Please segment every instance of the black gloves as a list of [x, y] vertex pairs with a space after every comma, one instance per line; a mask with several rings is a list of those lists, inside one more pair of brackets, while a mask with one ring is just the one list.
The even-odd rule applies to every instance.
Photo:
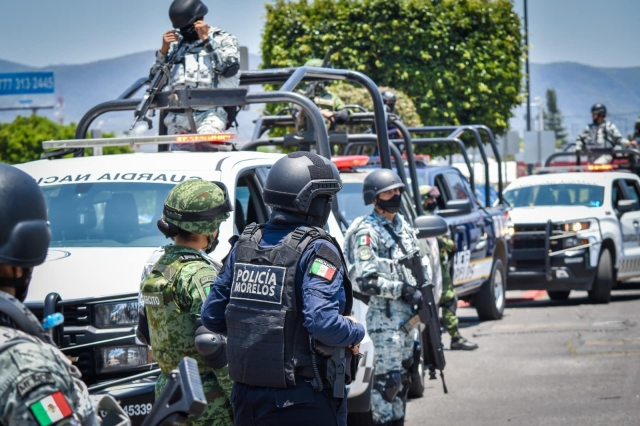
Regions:
[[403, 300], [413, 307], [417, 305], [418, 309], [422, 309], [424, 306], [423, 298], [422, 294], [416, 287], [409, 285], [405, 283], [402, 288], [401, 296]]

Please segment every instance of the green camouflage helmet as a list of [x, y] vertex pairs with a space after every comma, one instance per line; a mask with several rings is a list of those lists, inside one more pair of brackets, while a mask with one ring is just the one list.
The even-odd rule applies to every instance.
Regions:
[[195, 234], [210, 235], [214, 233], [222, 222], [226, 220], [233, 209], [230, 203], [225, 185], [219, 182], [214, 183], [199, 179], [190, 179], [175, 186], [170, 192], [164, 205], [163, 218], [166, 222], [173, 224], [181, 229]]

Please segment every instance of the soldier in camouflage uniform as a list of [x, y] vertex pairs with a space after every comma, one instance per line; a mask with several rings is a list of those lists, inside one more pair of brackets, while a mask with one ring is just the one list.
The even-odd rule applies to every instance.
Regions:
[[[202, 20], [208, 11], [207, 7], [198, 0], [173, 0], [169, 13], [173, 26], [179, 31], [171, 30], [163, 35], [162, 48], [156, 52], [156, 61], [151, 70], [151, 75], [155, 74], [166, 61], [183, 37], [186, 47], [184, 58], [174, 65], [171, 71], [169, 85], [172, 89], [197, 88], [234, 88], [239, 86], [239, 49], [237, 39], [220, 28], [211, 27]], [[195, 109], [193, 115], [195, 127], [198, 134], [224, 133], [231, 124], [227, 113], [236, 107], [216, 107], [211, 109]], [[182, 134], [193, 133], [188, 116], [183, 113], [169, 112], [164, 119], [169, 134]], [[188, 144], [172, 145], [172, 150], [207, 150], [208, 144]]]
[[[400, 267], [396, 261], [405, 255], [395, 242], [391, 232], [399, 237], [408, 253], [419, 250], [416, 232], [399, 212], [404, 185], [396, 173], [386, 169], [375, 171], [366, 177], [362, 188], [365, 205], [374, 204], [372, 214], [355, 219], [346, 234], [344, 252], [351, 274], [358, 284], [359, 292], [370, 297], [366, 320], [367, 329], [376, 350], [374, 388], [372, 392], [372, 411], [374, 422], [380, 425], [400, 425], [404, 423], [405, 409], [405, 399], [411, 374], [407, 367], [413, 353], [413, 338], [400, 329], [415, 313], [415, 307], [422, 307], [422, 293], [416, 288], [417, 281], [410, 272]], [[427, 269], [430, 260], [425, 256], [423, 260], [426, 276], [430, 276]]]
[[[315, 89], [312, 94], [307, 94], [313, 102], [318, 106], [322, 115], [329, 123], [329, 130], [335, 130], [336, 125], [343, 124], [349, 120], [350, 112], [340, 97], [327, 90], [324, 82], [319, 82], [315, 84]], [[305, 114], [303, 110], [297, 113], [298, 130], [306, 130], [309, 126], [306, 125]], [[323, 60], [315, 58], [307, 61], [304, 66], [315, 67], [323, 67]]]
[[[626, 148], [630, 145], [635, 146], [637, 145], [635, 141], [629, 141], [622, 136], [616, 125], [606, 120], [607, 108], [602, 104], [596, 104], [591, 107], [592, 118], [593, 122], [587, 125], [583, 131], [576, 139], [576, 150], [582, 150], [585, 145], [591, 148], [615, 148], [618, 146], [622, 148]], [[594, 162], [599, 163], [609, 163], [613, 158], [608, 155], [603, 155]]]
[[[447, 236], [437, 237], [440, 250], [440, 254], [442, 281], [442, 294], [440, 300], [440, 305], [442, 308], [443, 325], [451, 336], [451, 350], [473, 350], [478, 348], [478, 345], [462, 337], [458, 329], [459, 321], [456, 315], [458, 300], [450, 273], [449, 263], [449, 259], [454, 256], [457, 249], [455, 241]], [[432, 214], [437, 206], [436, 200], [440, 195], [438, 188], [434, 186], [423, 185], [419, 187], [424, 209], [428, 214]]]
[[19, 169], [0, 163], [0, 222], [2, 226], [0, 230], [0, 424], [7, 426], [46, 426], [61, 421], [91, 426], [99, 426], [104, 421], [96, 414], [101, 410], [113, 413], [115, 417], [113, 424], [128, 425], [131, 421], [111, 396], [90, 396], [78, 370], [65, 355], [56, 348], [36, 317], [21, 303], [26, 298], [33, 267], [44, 262], [51, 236], [47, 220], [47, 211], [44, 196], [34, 179]]
[[[194, 179], [180, 183], [169, 194], [164, 206], [163, 217], [158, 222], [158, 227], [164, 235], [174, 240], [174, 245], [169, 245], [141, 284], [140, 298], [143, 303], [138, 335], [139, 339], [151, 345], [154, 358], [163, 372], [156, 383], [156, 398], [168, 383], [170, 371], [176, 368], [184, 356], [193, 357], [197, 362], [208, 404], [203, 415], [190, 421], [189, 425], [225, 426], [233, 424], [230, 398], [232, 383], [229, 377], [223, 336], [211, 333], [200, 325], [201, 308], [219, 271], [199, 251], [211, 252], [217, 244], [220, 223], [228, 218], [232, 209], [224, 186], [199, 179]], [[204, 341], [214, 345], [212, 350], [204, 350], [197, 343]]]

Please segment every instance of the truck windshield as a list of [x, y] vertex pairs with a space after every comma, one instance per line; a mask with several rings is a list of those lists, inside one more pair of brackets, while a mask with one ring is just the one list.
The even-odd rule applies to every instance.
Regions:
[[84, 183], [48, 186], [42, 187], [46, 199], [52, 235], [51, 247], [157, 247], [169, 243], [158, 229], [156, 223], [162, 214], [163, 206], [169, 192], [173, 188], [173, 184], [123, 182], [121, 183]]
[[337, 194], [339, 208], [342, 214], [347, 221], [349, 225], [358, 217], [371, 214], [373, 207], [372, 205], [366, 206], [364, 203], [362, 195], [362, 182], [345, 182], [342, 189]]
[[504, 192], [504, 199], [513, 207], [550, 206], [578, 206], [597, 207], [602, 206], [604, 195], [604, 187], [595, 185], [581, 184], [547, 184], [543, 185], [528, 186], [511, 189]]

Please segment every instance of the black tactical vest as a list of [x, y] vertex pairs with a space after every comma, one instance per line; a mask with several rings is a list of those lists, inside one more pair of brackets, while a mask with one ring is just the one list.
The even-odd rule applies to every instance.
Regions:
[[[282, 388], [295, 386], [296, 368], [311, 366], [310, 336], [303, 324], [302, 306], [298, 306], [296, 296], [296, 270], [302, 256], [309, 244], [318, 239], [324, 239], [337, 246], [333, 239], [321, 228], [301, 226], [284, 238], [280, 245], [267, 248], [259, 246], [265, 225], [252, 224], [246, 228], [236, 244], [234, 268], [229, 302], [225, 314], [228, 331], [227, 350], [229, 373], [233, 381], [253, 386]], [[345, 285], [347, 296], [346, 312], [350, 314], [352, 303], [350, 288]]]

